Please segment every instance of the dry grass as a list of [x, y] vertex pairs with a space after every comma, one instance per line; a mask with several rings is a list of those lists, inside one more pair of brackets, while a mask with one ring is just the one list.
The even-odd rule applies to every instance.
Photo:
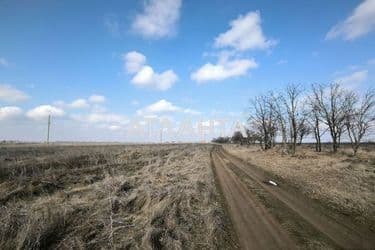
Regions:
[[215, 183], [210, 164], [210, 145], [187, 145], [92, 146], [8, 147], [0, 148], [0, 249], [41, 249], [48, 248], [71, 249], [107, 249], [111, 248], [132, 249], [203, 249], [228, 248], [234, 244]]
[[335, 156], [326, 148], [324, 152], [318, 153], [314, 151], [313, 147], [306, 145], [299, 147], [295, 156], [285, 155], [279, 147], [265, 152], [255, 145], [250, 146], [224, 145], [226, 150], [250, 163], [259, 167], [275, 175], [300, 190], [311, 198], [319, 201], [337, 211], [352, 217], [359, 222], [370, 227], [375, 231], [375, 149], [370, 145], [361, 151], [357, 157], [352, 157], [350, 147], [342, 147]]

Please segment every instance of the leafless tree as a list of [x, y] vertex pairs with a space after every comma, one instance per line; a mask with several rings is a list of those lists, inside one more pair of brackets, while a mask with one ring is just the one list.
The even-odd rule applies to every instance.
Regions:
[[312, 129], [309, 123], [308, 122], [308, 115], [309, 114], [305, 113], [299, 118], [298, 123], [297, 129], [298, 139], [298, 144], [301, 145], [304, 137], [310, 134], [312, 130]]
[[300, 86], [298, 85], [291, 84], [286, 87], [285, 93], [282, 97], [286, 112], [287, 112], [289, 127], [289, 133], [291, 145], [291, 151], [293, 155], [296, 151], [296, 148], [298, 136], [298, 121], [302, 113], [301, 107], [299, 102], [300, 96], [302, 92]]
[[272, 148], [274, 144], [277, 129], [276, 124], [276, 120], [274, 111], [270, 105], [270, 95], [263, 95], [253, 99], [251, 102], [251, 113], [249, 119], [250, 124], [251, 123], [252, 127], [256, 129], [262, 137], [261, 140], [262, 141], [261, 146], [266, 150]]
[[314, 97], [310, 96], [308, 100], [310, 114], [308, 121], [310, 124], [310, 126], [314, 134], [315, 140], [315, 148], [316, 152], [321, 152], [321, 138], [322, 134], [320, 126], [321, 126], [320, 121], [321, 120], [319, 116], [320, 116], [319, 108], [317, 104], [316, 100]]
[[333, 152], [337, 152], [338, 146], [340, 141], [340, 137], [343, 131], [342, 132], [343, 125], [345, 121], [345, 114], [349, 100], [347, 93], [339, 84], [335, 83], [329, 85], [327, 89], [324, 85], [313, 85], [313, 96], [315, 100], [316, 110], [319, 114], [319, 118], [323, 122], [328, 126], [332, 141]]
[[360, 146], [361, 141], [365, 135], [374, 124], [375, 118], [375, 93], [372, 89], [364, 94], [362, 98], [357, 95], [353, 93], [348, 97], [348, 102], [345, 119], [345, 124], [351, 144], [353, 150], [353, 154], [356, 155], [358, 150]]
[[258, 141], [259, 142], [261, 142], [261, 138], [260, 133], [250, 129], [246, 129], [246, 133], [247, 139], [246, 137], [247, 144], [254, 144]]
[[282, 96], [276, 96], [273, 94], [271, 94], [270, 103], [271, 104], [269, 104], [273, 111], [278, 124], [278, 127], [281, 133], [281, 137], [284, 150], [287, 146], [287, 118], [286, 112], [284, 108], [284, 104]]

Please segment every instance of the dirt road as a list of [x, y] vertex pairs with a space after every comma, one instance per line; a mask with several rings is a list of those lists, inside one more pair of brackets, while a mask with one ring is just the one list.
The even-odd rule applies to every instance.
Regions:
[[246, 184], [247, 180], [251, 181], [258, 189], [260, 189], [277, 202], [283, 205], [277, 207], [282, 210], [277, 212], [282, 214], [291, 215], [289, 220], [300, 220], [309, 225], [313, 230], [306, 232], [298, 232], [306, 238], [313, 237], [318, 234], [323, 236], [319, 240], [325, 241], [324, 246], [328, 246], [332, 248], [355, 249], [375, 249], [375, 237], [373, 233], [355, 224], [348, 218], [344, 216], [331, 213], [315, 202], [308, 199], [297, 191], [291, 189], [285, 185], [274, 186], [266, 184], [267, 175], [255, 166], [252, 166], [231, 155], [218, 146], [212, 151], [212, 159], [215, 172], [223, 195], [226, 201], [227, 208], [238, 237], [240, 246], [244, 249], [291, 249], [304, 246], [296, 243], [293, 233], [281, 226], [280, 224], [255, 195], [253, 190], [248, 188]]

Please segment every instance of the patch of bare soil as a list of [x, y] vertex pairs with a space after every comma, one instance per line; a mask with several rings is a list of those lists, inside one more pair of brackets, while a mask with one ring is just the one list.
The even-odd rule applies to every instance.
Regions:
[[[325, 231], [331, 227], [331, 232], [338, 231], [332, 225], [338, 223], [343, 225], [341, 232], [345, 232], [341, 238], [349, 239], [361, 249], [360, 244], [354, 242], [362, 241], [362, 248], [374, 249], [375, 241], [370, 239], [375, 237], [374, 222], [374, 193], [374, 187], [372, 174], [374, 170], [373, 159], [373, 148], [367, 146], [358, 157], [352, 157], [348, 149], [342, 148], [340, 153], [336, 155], [332, 154], [327, 151], [322, 153], [315, 153], [312, 148], [305, 146], [293, 157], [283, 154], [276, 149], [269, 152], [264, 152], [253, 146], [224, 145], [225, 151], [231, 154], [234, 161], [233, 170], [258, 197], [267, 208], [288, 231], [302, 248], [335, 248], [340, 246], [339, 239], [334, 239], [338, 234], [334, 233], [329, 237], [330, 232]], [[323, 224], [319, 225], [309, 222], [313, 217], [308, 218], [302, 214], [310, 210], [320, 216], [315, 219], [323, 218]], [[266, 184], [261, 182], [272, 179], [280, 185], [277, 187], [265, 186], [265, 189], [258, 186]], [[288, 200], [292, 200], [293, 196], [300, 197], [296, 202], [292, 202], [293, 206], [288, 205]], [[348, 164], [355, 167], [342, 173], [343, 169], [347, 169]], [[279, 195], [271, 191], [282, 192], [287, 189], [286, 194]], [[303, 209], [303, 203], [299, 204], [298, 200], [302, 200], [308, 206]], [[324, 227], [325, 221], [334, 221]], [[354, 168], [361, 165], [363, 171]], [[335, 192], [330, 193], [330, 187]], [[355, 241], [354, 234], [359, 239]], [[332, 163], [326, 165], [327, 161]], [[258, 181], [254, 177], [258, 176]]]
[[261, 203], [256, 198], [252, 191], [248, 189], [244, 182], [242, 182], [228, 166], [229, 160], [221, 154], [217, 147], [212, 154], [212, 157], [215, 171], [224, 196], [226, 201], [230, 216], [239, 239], [239, 243], [242, 249], [295, 249], [295, 243], [290, 239], [288, 235]]
[[226, 151], [263, 170], [270, 174], [276, 180], [292, 187], [305, 195], [309, 198], [323, 204], [327, 209], [344, 216], [358, 224], [364, 226], [375, 233], [375, 158], [374, 149], [370, 147], [365, 149], [356, 158], [350, 155], [350, 149], [341, 148], [341, 152], [337, 154], [333, 154], [328, 151], [319, 153], [315, 152], [312, 147], [306, 146], [299, 147], [295, 156], [285, 155], [278, 148], [267, 151], [263, 151], [256, 145], [252, 146], [224, 145]]
[[0, 249], [43, 249], [47, 248], [70, 249], [106, 249], [111, 248], [134, 249], [232, 249], [236, 245], [229, 222], [221, 203], [221, 197], [215, 185], [214, 175], [211, 168], [210, 153], [212, 146], [206, 145], [181, 144], [177, 145], [58, 146], [42, 147], [0, 147]]

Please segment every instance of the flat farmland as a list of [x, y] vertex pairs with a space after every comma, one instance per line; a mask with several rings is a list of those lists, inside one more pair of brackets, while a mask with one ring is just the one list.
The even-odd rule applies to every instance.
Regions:
[[[318, 154], [308, 145], [301, 145], [294, 156], [283, 153], [278, 147], [266, 152], [255, 145], [182, 144], [114, 145], [95, 144], [77, 145], [8, 144], [0, 147], [0, 249], [375, 249], [374, 150], [371, 145], [366, 147], [355, 157], [351, 156], [349, 148], [342, 147], [340, 153], [334, 155], [326, 148]], [[269, 180], [275, 181], [277, 185], [270, 185]]]
[[211, 167], [210, 156], [212, 145], [182, 144], [180, 145], [147, 145], [41, 146], [5, 146], [0, 149], [0, 225], [0, 249], [7, 249], [137, 249], [199, 249], [232, 248], [236, 246], [230, 224], [218, 192]]

